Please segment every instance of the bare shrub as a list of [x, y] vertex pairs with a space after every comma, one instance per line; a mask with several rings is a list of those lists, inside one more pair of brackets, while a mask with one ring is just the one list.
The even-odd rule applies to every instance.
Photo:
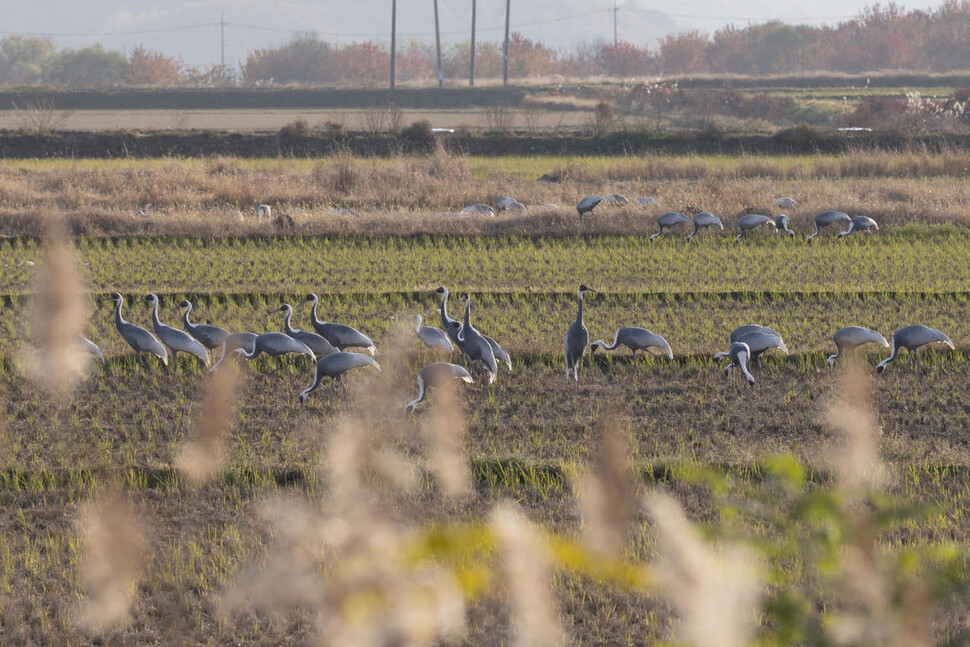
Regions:
[[387, 124], [387, 113], [386, 109], [379, 107], [371, 107], [361, 112], [361, 125], [363, 130], [368, 133], [376, 135], [384, 132]]
[[387, 105], [387, 122], [388, 132], [398, 134], [396, 133], [401, 133], [404, 127], [404, 117], [405, 117], [403, 109], [397, 105], [392, 103]]
[[298, 139], [307, 137], [310, 133], [310, 128], [306, 120], [302, 119], [297, 119], [292, 122], [283, 126], [279, 131], [279, 137], [286, 139]]
[[499, 102], [485, 108], [482, 114], [482, 120], [484, 131], [502, 134], [507, 134], [511, 132], [513, 125], [515, 113], [509, 106], [503, 103]]
[[528, 133], [535, 135], [539, 133], [541, 129], [541, 120], [544, 112], [535, 106], [529, 106], [521, 111], [522, 118]]
[[48, 136], [61, 129], [73, 113], [69, 111], [61, 111], [57, 110], [55, 102], [49, 99], [44, 99], [37, 101], [29, 101], [22, 106], [14, 105], [16, 113], [15, 121], [18, 125], [18, 129], [30, 135], [43, 136]]
[[595, 133], [601, 135], [609, 132], [616, 126], [616, 120], [612, 103], [605, 100], [600, 100], [596, 105], [593, 112], [592, 121], [592, 127]]

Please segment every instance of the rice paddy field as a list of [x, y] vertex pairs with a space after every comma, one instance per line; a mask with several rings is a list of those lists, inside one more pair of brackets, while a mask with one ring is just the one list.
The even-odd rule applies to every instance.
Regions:
[[[409, 158], [381, 160], [40, 161], [0, 163], [0, 495], [0, 644], [347, 644], [696, 645], [963, 644], [967, 641], [970, 529], [970, 216], [964, 154], [859, 154], [834, 158]], [[375, 340], [381, 369], [349, 373], [344, 392], [324, 384], [301, 405], [296, 396], [313, 381], [306, 357], [228, 362], [214, 374], [184, 354], [166, 367], [154, 359], [137, 360], [115, 329], [111, 291], [125, 296], [125, 319], [151, 329], [148, 293], [161, 296], [160, 320], [180, 328], [181, 300], [192, 300], [194, 321], [254, 332], [282, 330], [281, 303], [294, 305], [294, 327], [310, 330], [308, 293], [320, 294], [320, 318], [352, 325]], [[470, 365], [475, 383], [437, 390], [409, 417], [403, 405], [417, 396], [416, 371], [429, 362], [462, 359], [424, 347], [414, 334], [415, 315], [438, 327], [439, 285], [452, 289], [451, 316], [460, 317], [459, 291], [471, 292], [475, 326], [501, 342], [513, 359], [491, 385]], [[63, 396], [29, 376], [44, 294], [67, 323], [98, 344], [107, 357]], [[858, 324], [885, 334], [914, 322], [943, 330], [956, 345], [925, 349], [917, 366], [904, 356], [877, 377], [874, 367], [889, 351], [870, 344], [852, 361], [826, 366], [836, 328]], [[595, 288], [584, 304], [590, 339], [611, 341], [619, 326], [643, 326], [667, 338], [675, 358], [600, 351], [586, 357], [578, 384], [564, 377], [563, 336], [575, 317], [579, 283]], [[713, 361], [733, 328], [750, 322], [779, 330], [790, 352], [763, 356], [750, 388]], [[796, 197], [793, 239], [762, 233], [734, 243], [736, 217], [781, 195]], [[806, 241], [813, 213], [831, 208], [872, 216], [881, 226], [875, 234]], [[682, 230], [647, 240], [664, 210], [713, 210], [726, 227], [686, 243]], [[586, 194], [655, 196], [660, 209], [603, 207], [577, 227], [574, 203]], [[508, 194], [528, 204], [526, 214], [456, 217], [451, 212]], [[43, 222], [52, 218], [70, 227], [70, 262], [54, 263]], [[254, 218], [259, 202], [294, 216], [285, 228]], [[65, 306], [71, 284], [82, 287], [78, 309]], [[148, 219], [133, 210], [152, 201]]]

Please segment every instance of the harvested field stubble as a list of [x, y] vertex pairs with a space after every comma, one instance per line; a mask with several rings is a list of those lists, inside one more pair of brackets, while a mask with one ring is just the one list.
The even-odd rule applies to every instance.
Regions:
[[[6, 234], [40, 234], [35, 215], [53, 211], [64, 213], [76, 232], [94, 235], [189, 235], [212, 236], [276, 233], [272, 223], [255, 220], [256, 205], [269, 204], [277, 211], [289, 210], [297, 223], [296, 233], [395, 233], [533, 234], [574, 232], [575, 204], [586, 195], [621, 193], [632, 199], [646, 195], [658, 200], [663, 210], [714, 212], [731, 227], [739, 214], [748, 210], [771, 212], [770, 201], [781, 194], [795, 197], [800, 205], [788, 212], [799, 231], [810, 231], [810, 218], [821, 210], [834, 209], [875, 218], [883, 227], [918, 222], [966, 222], [970, 211], [962, 181], [970, 162], [963, 153], [898, 155], [861, 153], [838, 156], [762, 158], [695, 157], [595, 158], [519, 158], [495, 160], [462, 157], [439, 152], [429, 157], [402, 157], [389, 160], [363, 160], [344, 154], [325, 160], [201, 160], [0, 162], [0, 224]], [[599, 210], [586, 226], [592, 231], [611, 233], [642, 233], [652, 230], [657, 213], [631, 207]], [[493, 219], [452, 217], [464, 206], [513, 194], [531, 210], [527, 214]], [[154, 205], [149, 220], [136, 216], [134, 207], [148, 203]], [[558, 182], [536, 182], [543, 174], [558, 178]]]

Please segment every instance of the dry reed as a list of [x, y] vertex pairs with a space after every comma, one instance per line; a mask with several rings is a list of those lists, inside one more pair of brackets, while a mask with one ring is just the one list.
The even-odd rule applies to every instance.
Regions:
[[490, 525], [498, 540], [501, 551], [503, 572], [511, 606], [515, 632], [514, 644], [524, 647], [535, 647], [560, 645], [565, 641], [557, 605], [551, 592], [552, 562], [542, 536], [513, 503], [505, 503], [497, 506], [491, 513]]
[[66, 234], [61, 218], [48, 218], [47, 223], [46, 248], [46, 261], [36, 287], [31, 323], [31, 331], [37, 350], [23, 353], [23, 361], [30, 375], [54, 394], [60, 396], [69, 394], [84, 375], [91, 356], [82, 349], [77, 337], [83, 332], [87, 319], [87, 310], [83, 295], [83, 289], [76, 272], [74, 249]]
[[681, 620], [676, 633], [681, 641], [699, 647], [742, 647], [750, 644], [758, 614], [762, 588], [759, 564], [748, 550], [740, 546], [725, 546], [717, 553], [709, 547], [685, 517], [680, 505], [671, 498], [659, 494], [648, 497], [647, 503], [659, 540], [661, 556], [655, 567], [658, 583], [670, 598]]
[[176, 466], [191, 483], [199, 485], [207, 481], [219, 471], [223, 462], [225, 440], [231, 430], [234, 413], [234, 396], [238, 386], [239, 376], [235, 363], [230, 361], [208, 379], [203, 400], [201, 415], [197, 425], [194, 437], [190, 442], [183, 446], [176, 460]]
[[99, 501], [87, 504], [81, 511], [79, 526], [83, 544], [82, 573], [86, 586], [86, 596], [83, 601], [80, 619], [81, 625], [94, 632], [100, 632], [124, 622], [127, 618], [135, 595], [135, 584], [140, 574], [146, 551], [146, 542], [141, 525], [131, 504], [118, 493], [111, 492], [102, 495]]
[[452, 380], [437, 387], [432, 408], [432, 418], [426, 429], [426, 436], [429, 442], [428, 467], [435, 476], [442, 491], [447, 497], [464, 497], [472, 492], [470, 469], [464, 453], [464, 426], [457, 382]]
[[583, 518], [583, 529], [587, 544], [597, 553], [614, 557], [618, 556], [625, 544], [629, 521], [632, 517], [635, 488], [628, 459], [629, 448], [620, 426], [613, 420], [603, 420], [597, 427], [597, 440], [595, 469], [581, 477], [576, 492]]

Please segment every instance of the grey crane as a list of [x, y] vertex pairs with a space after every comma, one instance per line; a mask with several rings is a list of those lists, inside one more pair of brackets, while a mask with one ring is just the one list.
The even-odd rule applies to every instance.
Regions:
[[659, 232], [650, 236], [650, 241], [653, 242], [656, 238], [662, 234], [664, 229], [672, 227], [681, 224], [692, 224], [692, 220], [682, 213], [670, 212], [660, 216], [657, 221]]
[[817, 214], [814, 218], [815, 232], [808, 237], [809, 242], [821, 233], [822, 229], [836, 223], [842, 222], [850, 225], [851, 219], [847, 214], [840, 211], [830, 210]]
[[714, 360], [719, 361], [724, 358], [730, 359], [730, 363], [725, 369], [725, 375], [730, 376], [731, 369], [735, 366], [739, 367], [748, 384], [752, 386], [755, 384], [755, 380], [747, 368], [747, 363], [751, 354], [751, 350], [746, 342], [741, 341], [739, 342], [732, 342], [727, 352], [719, 352], [714, 355]]
[[460, 215], [470, 215], [495, 216], [495, 210], [489, 205], [481, 203], [475, 203], [477, 204], [469, 205], [460, 211]]
[[452, 322], [452, 328], [460, 327], [459, 340], [464, 353], [473, 361], [480, 361], [485, 367], [489, 375], [489, 384], [494, 383], [497, 372], [497, 364], [493, 348], [481, 333], [470, 324], [470, 299], [466, 299], [464, 323]]
[[527, 207], [513, 197], [505, 196], [496, 199], [494, 203], [495, 208], [495, 212], [512, 211], [525, 213]]
[[418, 397], [407, 403], [405, 409], [409, 416], [417, 406], [427, 398], [427, 389], [436, 388], [453, 380], [459, 380], [469, 383], [474, 383], [473, 379], [466, 369], [458, 365], [442, 362], [435, 362], [424, 367], [417, 373], [417, 381], [419, 389]]
[[629, 200], [624, 196], [620, 194], [611, 194], [605, 198], [612, 206], [619, 207], [626, 206], [629, 204]]
[[284, 304], [276, 311], [285, 313], [284, 320], [284, 332], [291, 337], [300, 341], [307, 345], [318, 359], [338, 351], [327, 339], [315, 333], [292, 328], [291, 321], [293, 310], [290, 304]]
[[[440, 313], [443, 330], [459, 349], [463, 351], [463, 344], [459, 339], [459, 335], [461, 327], [460, 323], [450, 317], [447, 313], [447, 304], [450, 292], [443, 285], [435, 290], [435, 292], [442, 295], [442, 299], [440, 307]], [[457, 327], [452, 324], [458, 323]]]
[[453, 350], [453, 346], [446, 333], [437, 327], [429, 326], [422, 326], [422, 317], [419, 313], [416, 317], [415, 332], [417, 337], [426, 345], [432, 349], [444, 350], [450, 352]]
[[262, 221], [264, 217], [268, 219], [272, 217], [272, 209], [270, 205], [264, 204], [260, 204], [257, 208], [258, 221]]
[[780, 206], [781, 208], [788, 209], [794, 208], [798, 204], [793, 198], [787, 197], [779, 197], [772, 200], [771, 205], [774, 206]]
[[210, 367], [210, 359], [205, 347], [185, 332], [162, 323], [158, 317], [159, 299], [156, 294], [149, 294], [145, 299], [152, 304], [152, 317], [155, 333], [164, 345], [171, 351], [173, 361], [177, 361], [177, 352], [184, 352], [201, 360], [206, 367]]
[[604, 340], [596, 340], [590, 347], [593, 354], [600, 348], [604, 350], [613, 350], [622, 344], [631, 350], [635, 361], [636, 355], [639, 350], [647, 351], [651, 348], [658, 348], [665, 352], [669, 359], [673, 359], [673, 353], [667, 341], [661, 336], [641, 327], [622, 327], [616, 331], [614, 342], [608, 346]]
[[98, 358], [101, 363], [105, 363], [105, 358], [98, 346], [88, 339], [81, 335], [77, 335], [77, 342], [81, 350]]
[[591, 213], [598, 205], [604, 202], [604, 198], [600, 196], [589, 196], [582, 199], [576, 206], [579, 217], [579, 222], [576, 224], [581, 224], [583, 215], [587, 213]]
[[838, 234], [839, 237], [844, 237], [858, 231], [861, 232], [872, 233], [873, 230], [878, 230], [878, 224], [872, 218], [865, 216], [856, 216], [851, 219], [848, 229]]
[[578, 385], [578, 368], [585, 354], [589, 337], [584, 322], [584, 297], [586, 292], [596, 292], [582, 283], [578, 289], [578, 311], [575, 319], [566, 332], [564, 346], [565, 364], [567, 381], [572, 371], [574, 380]]
[[834, 333], [833, 340], [837, 348], [837, 352], [827, 358], [827, 363], [830, 368], [834, 366], [834, 363], [837, 358], [853, 351], [857, 348], [868, 343], [877, 343], [889, 349], [890, 344], [882, 335], [875, 331], [859, 326], [849, 326], [841, 328]]
[[253, 359], [263, 352], [272, 357], [279, 357], [286, 354], [295, 353], [308, 356], [312, 360], [316, 359], [313, 352], [306, 344], [283, 333], [271, 332], [258, 335], [248, 351], [245, 346], [239, 348], [234, 351], [247, 359]]
[[795, 235], [794, 231], [790, 229], [789, 224], [789, 218], [785, 215], [776, 215], [773, 219], [776, 229], [782, 232], [788, 234], [791, 238]]
[[786, 345], [779, 333], [770, 328], [749, 324], [734, 329], [728, 339], [731, 343], [742, 341], [748, 345], [750, 359], [757, 364], [761, 355], [772, 348], [782, 350], [787, 356], [789, 352]]
[[877, 365], [877, 372], [881, 374], [885, 371], [887, 365], [896, 359], [901, 348], [906, 348], [910, 354], [910, 360], [919, 363], [919, 358], [917, 349], [924, 345], [936, 342], [943, 343], [951, 349], [955, 348], [953, 343], [948, 336], [940, 331], [921, 325], [910, 325], [895, 331], [892, 336], [891, 355]]
[[702, 229], [704, 229], [716, 227], [723, 230], [723, 225], [720, 219], [712, 214], [707, 212], [702, 212], [694, 215], [693, 220], [694, 229], [687, 237], [688, 242]]
[[232, 353], [238, 349], [253, 349], [259, 335], [251, 332], [241, 332], [237, 333], [229, 334], [222, 343], [221, 348], [221, 355], [219, 361], [210, 369], [210, 373], [215, 371], [227, 357], [227, 353]]
[[157, 338], [145, 329], [125, 321], [122, 316], [123, 297], [118, 292], [114, 292], [109, 296], [116, 306], [115, 321], [118, 331], [132, 349], [137, 353], [146, 353], [158, 357], [164, 365], [168, 366], [168, 354], [166, 349]]
[[638, 197], [638, 202], [641, 206], [645, 207], [656, 206], [660, 204], [654, 199], [649, 197]]
[[[512, 363], [509, 355], [501, 345], [491, 337], [479, 331], [479, 332], [492, 349], [492, 350], [497, 362], [501, 362], [505, 363], [510, 371], [512, 371]], [[460, 296], [466, 307], [466, 315], [468, 312], [469, 302], [470, 298], [468, 292], [463, 292]]]
[[333, 346], [342, 351], [348, 348], [365, 348], [372, 356], [376, 354], [376, 347], [369, 337], [347, 325], [325, 322], [317, 319], [318, 296], [312, 293], [307, 296], [307, 301], [312, 302], [311, 320], [314, 328], [317, 333], [327, 339]]
[[740, 242], [743, 235], [749, 231], [759, 228], [768, 223], [774, 220], [768, 216], [757, 214], [748, 214], [741, 217], [738, 222], [738, 227], [740, 231], [736, 238], [736, 242]]
[[211, 350], [220, 347], [229, 335], [227, 331], [217, 326], [200, 324], [192, 324], [188, 318], [193, 307], [192, 303], [188, 300], [182, 300], [179, 307], [186, 309], [183, 315], [183, 321], [184, 327], [187, 332], [204, 346]]
[[340, 351], [319, 359], [316, 363], [314, 380], [311, 386], [299, 393], [299, 400], [302, 405], [309, 394], [318, 388], [322, 379], [326, 377], [332, 378], [332, 388], [335, 392], [337, 384], [343, 385], [343, 374], [355, 368], [372, 366], [381, 372], [381, 367], [372, 357], [359, 353], [350, 353]]

